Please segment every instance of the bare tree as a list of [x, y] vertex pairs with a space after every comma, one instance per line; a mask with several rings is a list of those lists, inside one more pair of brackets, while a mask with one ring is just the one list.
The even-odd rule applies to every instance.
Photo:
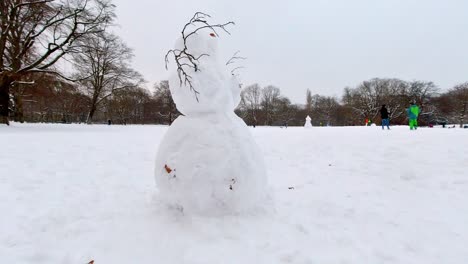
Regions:
[[353, 110], [356, 113], [362, 118], [367, 118], [374, 119], [378, 113], [380, 106], [379, 100], [381, 96], [380, 94], [381, 88], [380, 79], [373, 79], [371, 80], [363, 82], [354, 89], [345, 89], [345, 94], [343, 99]]
[[280, 96], [274, 100], [273, 107], [274, 116], [275, 120], [276, 123], [280, 122], [280, 125], [289, 125], [291, 120], [293, 120], [296, 116], [297, 112], [300, 111], [298, 106], [291, 104], [290, 100], [286, 97], [282, 96]]
[[274, 114], [275, 113], [274, 109], [275, 103], [279, 100], [280, 96], [280, 89], [274, 86], [270, 85], [261, 90], [261, 101], [260, 103], [262, 107], [263, 113], [265, 116], [265, 125], [271, 125], [273, 124]]
[[115, 92], [119, 90], [134, 88], [138, 87], [144, 81], [139, 73], [132, 69], [130, 64], [133, 57], [133, 52], [118, 36], [104, 32], [100, 32], [89, 37], [81, 41], [80, 52], [75, 54], [72, 61], [77, 72], [75, 78], [79, 79], [85, 93], [90, 97], [89, 110], [87, 119], [87, 123], [92, 123], [94, 114], [101, 103]]
[[411, 82], [406, 82], [402, 80], [386, 78], [383, 79], [377, 78], [363, 82], [355, 88], [345, 88], [343, 97], [343, 101], [347, 107], [351, 107], [361, 118], [369, 118], [373, 120], [377, 117], [381, 105], [385, 104], [388, 108], [391, 120], [404, 117], [405, 109], [413, 99], [424, 109], [423, 114], [429, 114], [428, 110], [434, 108], [425, 108], [425, 106], [438, 89], [432, 82], [415, 81]]
[[306, 101], [305, 108], [307, 115], [311, 115], [313, 99], [312, 98], [312, 94], [310, 90], [308, 89], [307, 88], [306, 95]]
[[166, 80], [159, 83], [154, 84], [154, 90], [155, 88], [154, 97], [158, 106], [158, 115], [166, 119], [169, 126], [179, 114], [177, 110], [170, 91], [169, 86], [169, 82]]
[[421, 110], [421, 115], [426, 114], [425, 107], [426, 105], [429, 101], [436, 93], [438, 91], [438, 87], [432, 82], [422, 81], [411, 81], [413, 82], [409, 82], [406, 94], [408, 96], [408, 100], [407, 105], [410, 101], [414, 101], [420, 106]]
[[26, 73], [37, 72], [46, 72], [63, 76], [53, 66], [62, 58], [75, 51], [79, 40], [91, 34], [102, 31], [101, 25], [110, 23], [114, 16], [114, 7], [108, 0], [76, 0], [72, 1], [64, 0], [1, 0], [0, 6], [0, 123], [8, 124], [10, 105], [10, 88], [12, 83], [22, 81]]
[[117, 123], [124, 124], [132, 123], [135, 124], [141, 124], [145, 123], [145, 107], [150, 100], [150, 96], [149, 91], [143, 88], [129, 88], [125, 89], [120, 89], [114, 92], [112, 96], [107, 99], [103, 103], [105, 106], [106, 117], [107, 119]]
[[254, 84], [249, 86], [242, 90], [241, 95], [241, 99], [240, 108], [244, 110], [247, 114], [247, 118], [249, 122], [255, 126], [257, 125], [258, 115], [260, 111], [261, 95], [261, 90], [262, 90], [258, 84]]
[[328, 96], [322, 96], [317, 94], [311, 97], [312, 104], [311, 102], [311, 110], [314, 114], [314, 120], [326, 125], [337, 124], [338, 116], [339, 104], [336, 98]]
[[453, 102], [456, 109], [455, 111], [458, 112], [458, 121], [460, 125], [460, 129], [461, 128], [463, 127], [466, 114], [467, 110], [468, 100], [468, 82], [466, 82], [455, 86], [452, 90], [449, 91], [449, 95], [454, 99]]
[[382, 93], [380, 101], [380, 104], [385, 104], [389, 111], [389, 116], [391, 120], [401, 117], [405, 112], [406, 105], [407, 105], [405, 97], [405, 91], [408, 87], [408, 83], [404, 81], [397, 79], [383, 79], [385, 84], [383, 87]]

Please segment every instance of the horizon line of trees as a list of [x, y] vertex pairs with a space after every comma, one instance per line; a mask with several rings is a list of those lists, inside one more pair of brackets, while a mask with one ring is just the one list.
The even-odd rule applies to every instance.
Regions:
[[[282, 94], [280, 88], [272, 85], [262, 87], [257, 84], [247, 86], [241, 90], [241, 101], [235, 112], [250, 126], [303, 126], [307, 115], [311, 117], [314, 126], [345, 126], [364, 125], [365, 120], [369, 119], [376, 123], [380, 123], [380, 108], [385, 103], [390, 113], [391, 124], [407, 124], [406, 109], [413, 100], [421, 107], [420, 125], [457, 123], [462, 126], [465, 121], [468, 99], [468, 82], [457, 85], [443, 93], [433, 82], [419, 81], [405, 81], [394, 78], [375, 78], [362, 82], [354, 87], [345, 87], [341, 98], [314, 94], [310, 90], [306, 91], [303, 104], [295, 104]], [[35, 81], [33, 90], [30, 86], [27, 93], [22, 94], [22, 104], [15, 103], [10, 115], [14, 121], [23, 122], [89, 123], [90, 109], [94, 109], [92, 123], [135, 124], [170, 124], [179, 114], [170, 92], [168, 80], [154, 84], [151, 91], [144, 88], [140, 84], [110, 91], [101, 97], [98, 104], [93, 105], [95, 97], [81, 86], [69, 82], [65, 82], [53, 76], [45, 75]]]
[[468, 99], [468, 82], [459, 84], [445, 92], [441, 92], [439, 88], [432, 82], [422, 81], [406, 81], [395, 78], [374, 78], [362, 82], [354, 87], [345, 87], [341, 98], [330, 96], [325, 96], [317, 94], [313, 95], [311, 91], [307, 89], [303, 105], [292, 104], [289, 99], [281, 94], [279, 88], [270, 85], [262, 88], [257, 84], [247, 86], [242, 92], [241, 103], [236, 112], [250, 125], [284, 125], [303, 126], [307, 115], [311, 117], [314, 126], [337, 126], [364, 125], [366, 119], [380, 123], [380, 110], [383, 104], [389, 109], [391, 122], [399, 125], [407, 123], [406, 109], [412, 101], [419, 105], [422, 111], [419, 117], [421, 125], [436, 124], [459, 123], [461, 128], [465, 121]]

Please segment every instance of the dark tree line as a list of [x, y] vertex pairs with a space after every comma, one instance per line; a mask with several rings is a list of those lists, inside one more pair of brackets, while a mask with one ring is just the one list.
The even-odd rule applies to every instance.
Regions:
[[304, 125], [306, 115], [311, 116], [313, 125], [348, 125], [352, 124], [348, 120], [352, 114], [348, 111], [346, 106], [340, 104], [338, 99], [334, 97], [317, 95], [312, 95], [311, 91], [307, 89], [305, 105], [292, 104], [288, 98], [282, 95], [279, 88], [271, 85], [261, 88], [257, 83], [246, 87], [241, 94], [241, 103], [236, 111], [239, 116], [241, 116], [248, 125], [285, 126], [283, 125], [300, 126]]
[[407, 124], [407, 119], [405, 109], [409, 106], [410, 102], [415, 102], [421, 108], [420, 120], [421, 124], [425, 125], [432, 124], [438, 124], [457, 123], [463, 126], [466, 111], [468, 84], [466, 83], [457, 85], [443, 93], [433, 82], [419, 81], [411, 81], [409, 82], [397, 79], [383, 79], [375, 78], [361, 83], [356, 88], [345, 88], [342, 103], [352, 111], [354, 117], [360, 120], [353, 120], [354, 122], [359, 121], [362, 125], [362, 120], [367, 118], [374, 121], [380, 122], [379, 109], [383, 103], [386, 105], [390, 113], [390, 119], [393, 124]]
[[[406, 109], [413, 100], [421, 107], [420, 121], [421, 125], [450, 123], [463, 125], [466, 121], [468, 97], [468, 83], [462, 83], [442, 93], [433, 82], [414, 81], [408, 82], [397, 79], [375, 79], [361, 82], [358, 86], [345, 88], [342, 98], [313, 94], [310, 90], [306, 91], [304, 104], [294, 104], [282, 94], [280, 88], [271, 85], [264, 87], [254, 84], [241, 89], [241, 102], [235, 112], [249, 125], [264, 126], [303, 126], [307, 114], [312, 118], [313, 126], [338, 126], [363, 125], [366, 118], [376, 123], [380, 123], [379, 109], [384, 103], [389, 110], [392, 124], [407, 124]], [[15, 84], [15, 98], [21, 97], [21, 104], [14, 102], [9, 116], [16, 121], [39, 122], [61, 122], [65, 123], [78, 122], [89, 123], [89, 112], [93, 103], [93, 94], [81, 86], [50, 75], [36, 77], [34, 84]], [[154, 84], [151, 91], [136, 85], [130, 85], [101, 96], [93, 114], [93, 123], [107, 123], [110, 119], [113, 124], [171, 124], [179, 114], [170, 92], [168, 80]]]
[[[11, 112], [11, 118], [19, 122], [23, 121], [30, 122], [76, 123], [89, 123], [89, 111], [92, 103], [92, 97], [86, 91], [82, 91], [78, 85], [48, 76], [41, 78], [37, 78], [33, 85], [28, 85], [26, 92], [22, 95], [23, 99], [22, 110], [18, 111], [18, 105], [15, 104]], [[141, 87], [129, 87], [114, 91], [111, 95], [104, 98], [99, 104], [93, 114], [93, 123], [107, 123], [110, 121], [114, 124], [170, 124], [179, 114], [170, 94], [168, 82], [163, 81], [153, 86], [153, 92]], [[23, 117], [17, 118], [20, 112]]]
[[407, 124], [406, 109], [413, 100], [421, 109], [420, 121], [421, 125], [456, 123], [462, 126], [466, 119], [468, 91], [468, 83], [460, 84], [445, 92], [441, 92], [439, 88], [432, 82], [420, 81], [405, 81], [393, 78], [375, 78], [363, 82], [354, 87], [346, 87], [341, 98], [319, 95], [307, 90], [304, 105], [291, 104], [288, 98], [281, 95], [279, 88], [272, 86], [262, 88], [257, 84], [245, 87], [242, 92], [242, 101], [236, 112], [250, 125], [285, 125], [302, 126], [307, 115], [311, 116], [313, 125], [318, 126], [335, 126], [364, 125], [366, 118], [380, 124], [379, 110], [384, 103], [389, 110], [392, 124]]

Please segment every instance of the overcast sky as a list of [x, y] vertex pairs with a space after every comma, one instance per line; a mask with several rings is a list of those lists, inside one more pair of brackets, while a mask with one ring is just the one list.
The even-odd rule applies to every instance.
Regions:
[[183, 26], [197, 10], [211, 14], [213, 22], [236, 21], [236, 26], [231, 29], [232, 36], [222, 35], [221, 49], [227, 55], [239, 50], [248, 60], [242, 63], [246, 68], [240, 71], [242, 83], [247, 84], [258, 83], [262, 86], [272, 84], [281, 88], [282, 93], [296, 103], [304, 103], [306, 89], [311, 89], [313, 93], [341, 96], [344, 86], [355, 86], [361, 81], [375, 77], [393, 77], [408, 80], [432, 80], [443, 89], [468, 80], [468, 0], [285, 0], [184, 0], [114, 0], [117, 10], [119, 28], [118, 32], [135, 52], [134, 67], [141, 72], [151, 85], [155, 82], [166, 79], [168, 75], [164, 67], [164, 53], [172, 47]]

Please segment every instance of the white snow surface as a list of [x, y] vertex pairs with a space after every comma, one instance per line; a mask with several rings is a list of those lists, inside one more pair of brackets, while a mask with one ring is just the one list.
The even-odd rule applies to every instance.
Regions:
[[468, 158], [466, 129], [420, 128], [416, 131], [409, 131], [408, 127], [394, 127], [389, 131], [376, 127], [357, 127], [269, 128], [263, 127], [249, 128], [264, 155], [273, 199], [270, 209], [254, 213], [225, 216], [194, 216], [168, 210], [160, 205], [154, 182], [154, 156], [167, 126], [48, 125], [14, 124], [10, 127], [0, 126], [0, 135], [3, 140], [0, 155], [0, 263], [83, 264], [95, 259], [95, 264], [140, 263], [266, 263], [342, 263], [465, 264], [468, 260]]

